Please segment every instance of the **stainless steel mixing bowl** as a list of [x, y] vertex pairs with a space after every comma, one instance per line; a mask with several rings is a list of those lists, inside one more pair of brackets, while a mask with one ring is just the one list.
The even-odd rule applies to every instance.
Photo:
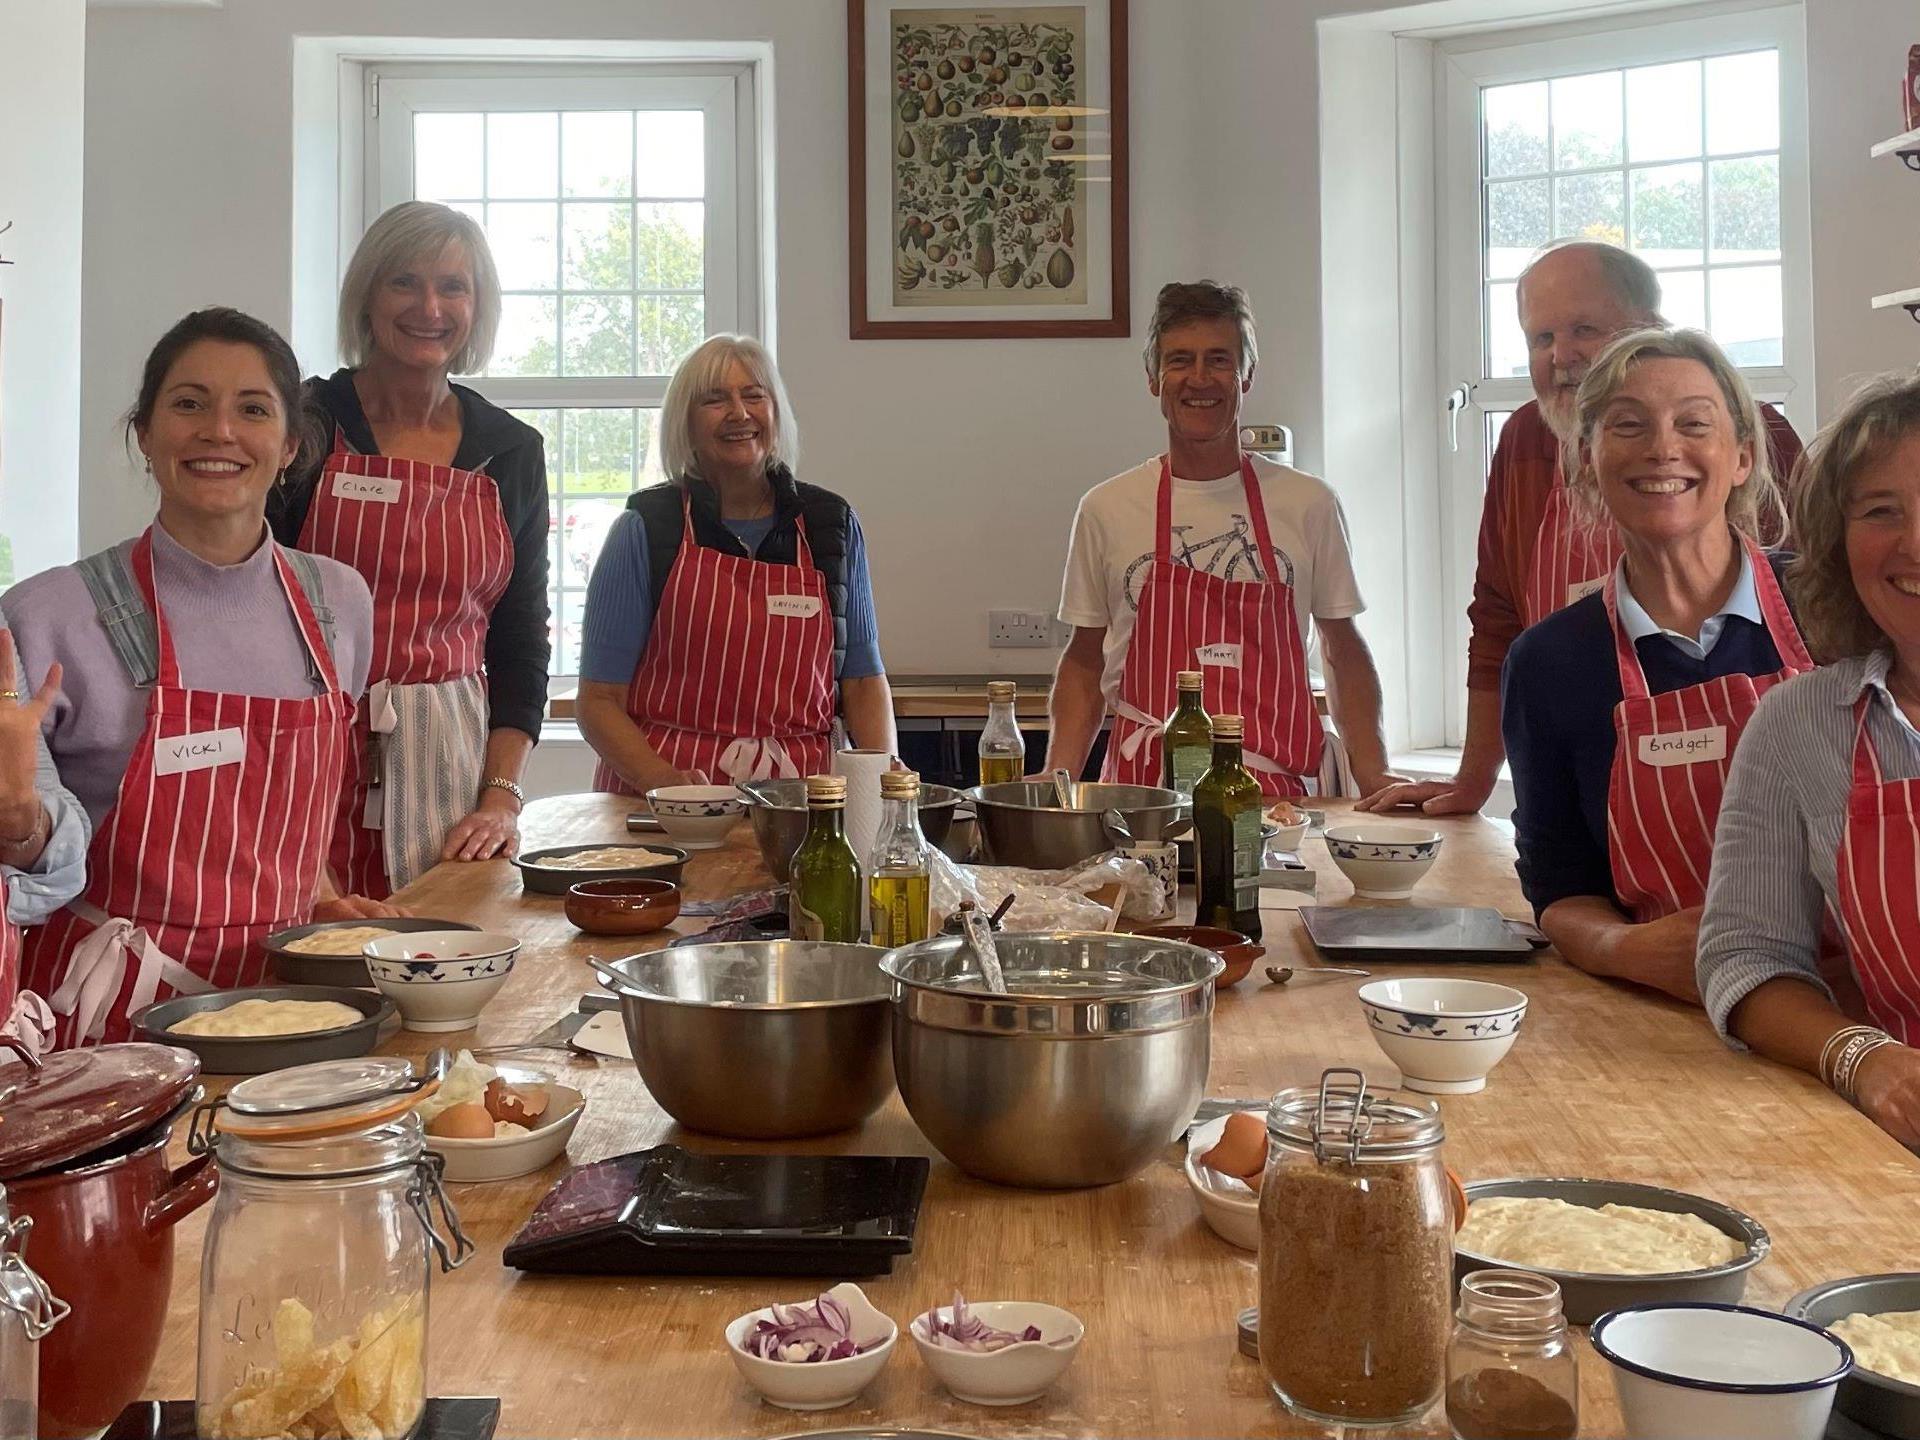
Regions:
[[997, 936], [997, 949], [1009, 994], [990, 993], [971, 949], [958, 936], [926, 940], [890, 952], [880, 966], [892, 980], [894, 1068], [903, 1099], [922, 1132], [951, 1162], [978, 1178], [1026, 1188], [1075, 1188], [1122, 1181], [1150, 1163], [1192, 1117], [1206, 1085], [1215, 979], [1224, 967], [1217, 955], [1184, 943], [1121, 934], [1059, 932]]
[[[804, 779], [760, 780], [739, 788], [763, 859], [777, 884], [788, 882], [790, 858], [804, 838], [807, 826]], [[930, 844], [953, 855], [947, 844], [962, 793], [950, 786], [922, 783], [919, 812], [922, 831]]]
[[1154, 787], [1093, 783], [1078, 784], [1075, 796], [1079, 809], [1061, 809], [1052, 784], [1021, 781], [974, 787], [964, 793], [975, 804], [985, 857], [992, 864], [1047, 869], [1068, 869], [1121, 843], [1108, 829], [1107, 812], [1118, 809], [1135, 844], [1159, 841], [1189, 812], [1189, 803], [1176, 790]]
[[768, 941], [678, 946], [608, 962], [604, 974], [619, 993], [626, 1033], [642, 1080], [661, 1107], [688, 1128], [734, 1138], [783, 1139], [826, 1133], [857, 1125], [875, 1110], [894, 1088], [888, 1041], [888, 979], [877, 966], [886, 951], [874, 946], [798, 941]]

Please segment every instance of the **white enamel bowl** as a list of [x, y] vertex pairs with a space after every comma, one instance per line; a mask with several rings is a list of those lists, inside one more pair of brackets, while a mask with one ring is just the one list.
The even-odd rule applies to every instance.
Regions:
[[1819, 1440], [1825, 1432], [1839, 1382], [1852, 1366], [1852, 1352], [1843, 1341], [1810, 1322], [1744, 1306], [1670, 1303], [1630, 1307], [1602, 1315], [1589, 1330], [1593, 1349], [1609, 1363], [1628, 1438], [1643, 1440]]
[[1527, 1012], [1528, 996], [1515, 988], [1487, 982], [1447, 978], [1409, 978], [1371, 981], [1360, 986], [1356, 995], [1377, 1046], [1400, 1068], [1406, 1088], [1430, 1094], [1466, 1094], [1483, 1090], [1489, 1073], [1511, 1049]]
[[510, 935], [480, 931], [418, 931], [384, 936], [368, 942], [363, 951], [369, 973], [376, 987], [396, 1004], [407, 1030], [435, 1033], [471, 1029], [483, 1009], [510, 976], [521, 942]]
[[[827, 1410], [849, 1404], [875, 1379], [893, 1350], [899, 1329], [891, 1319], [874, 1308], [858, 1285], [842, 1283], [825, 1292], [848, 1306], [851, 1334], [856, 1343], [873, 1347], [846, 1359], [806, 1363], [768, 1360], [748, 1353], [742, 1346], [757, 1320], [773, 1317], [770, 1306], [737, 1317], [726, 1327], [725, 1338], [729, 1354], [742, 1377], [771, 1404], [793, 1410]], [[811, 1297], [792, 1303], [811, 1304]]]
[[444, 1157], [444, 1178], [449, 1182], [470, 1183], [496, 1181], [528, 1174], [547, 1165], [564, 1152], [585, 1108], [585, 1098], [577, 1089], [555, 1083], [548, 1077], [537, 1072], [500, 1067], [500, 1075], [518, 1089], [534, 1084], [547, 1090], [549, 1102], [537, 1125], [520, 1133], [487, 1139], [468, 1139], [427, 1135], [424, 1146]]
[[1435, 863], [1444, 837], [1435, 829], [1387, 823], [1350, 821], [1329, 825], [1324, 833], [1330, 856], [1355, 889], [1357, 897], [1373, 899], [1406, 899]]
[[1259, 1243], [1258, 1192], [1242, 1180], [1202, 1165], [1199, 1158], [1219, 1143], [1229, 1117], [1222, 1116], [1194, 1128], [1189, 1138], [1184, 1166], [1185, 1177], [1200, 1206], [1203, 1220], [1224, 1240], [1240, 1249], [1257, 1252]]
[[745, 813], [745, 803], [730, 785], [683, 785], [656, 788], [646, 792], [645, 799], [666, 833], [675, 843], [688, 849], [711, 849], [723, 845], [729, 832]]
[[[1040, 1329], [1042, 1340], [1018, 1342], [991, 1353], [950, 1349], [929, 1339], [925, 1315], [916, 1316], [908, 1328], [922, 1360], [957, 1398], [973, 1404], [992, 1406], [1018, 1405], [1038, 1398], [1060, 1378], [1076, 1356], [1086, 1329], [1076, 1315], [1058, 1307], [1034, 1302], [998, 1301], [969, 1303], [968, 1312], [994, 1328], [1019, 1332], [1032, 1325]], [[950, 1318], [950, 1309], [941, 1306], [934, 1312], [943, 1320]]]

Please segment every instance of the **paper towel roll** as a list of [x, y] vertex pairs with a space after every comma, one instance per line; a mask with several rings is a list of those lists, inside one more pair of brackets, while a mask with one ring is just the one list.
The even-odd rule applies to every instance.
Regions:
[[883, 808], [880, 792], [880, 777], [891, 769], [894, 762], [891, 753], [874, 750], [842, 750], [834, 753], [831, 764], [831, 773], [847, 778], [846, 830], [849, 843], [865, 872], [877, 837]]

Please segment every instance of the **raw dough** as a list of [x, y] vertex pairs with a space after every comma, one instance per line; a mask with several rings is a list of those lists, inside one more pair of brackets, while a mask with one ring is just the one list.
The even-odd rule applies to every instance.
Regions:
[[637, 869], [678, 863], [678, 857], [669, 853], [629, 846], [625, 847], [607, 847], [558, 856], [549, 856], [537, 862], [541, 868], [564, 869]]
[[238, 1037], [284, 1036], [334, 1030], [357, 1023], [365, 1018], [362, 1012], [341, 1002], [288, 1000], [272, 1001], [250, 998], [220, 1009], [196, 1012], [171, 1025], [166, 1033], [195, 1036]]
[[324, 929], [299, 938], [282, 947], [285, 952], [306, 955], [341, 956], [359, 956], [366, 942], [395, 933], [389, 928], [377, 926], [352, 926], [340, 928]]
[[1881, 1376], [1913, 1384], [1920, 1384], [1920, 1311], [1851, 1314], [1827, 1328], [1853, 1348], [1858, 1366]]
[[1571, 1204], [1563, 1200], [1528, 1197], [1496, 1197], [1473, 1201], [1455, 1244], [1459, 1250], [1522, 1267], [1600, 1274], [1653, 1275], [1709, 1269], [1731, 1262], [1744, 1253], [1745, 1244], [1694, 1215], [1609, 1204], [1596, 1208]]

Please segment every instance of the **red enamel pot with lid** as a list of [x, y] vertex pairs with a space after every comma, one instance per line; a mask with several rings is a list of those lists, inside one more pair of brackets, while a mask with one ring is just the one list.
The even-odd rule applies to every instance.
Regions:
[[39, 1343], [39, 1424], [42, 1437], [74, 1436], [99, 1432], [143, 1389], [161, 1340], [172, 1286], [175, 1225], [213, 1195], [218, 1176], [207, 1156], [170, 1169], [166, 1151], [176, 1117], [198, 1094], [199, 1060], [186, 1050], [154, 1044], [118, 1044], [53, 1053], [37, 1064], [21, 1059], [0, 1062], [0, 1173], [14, 1216], [30, 1218], [33, 1269], [72, 1312]]

